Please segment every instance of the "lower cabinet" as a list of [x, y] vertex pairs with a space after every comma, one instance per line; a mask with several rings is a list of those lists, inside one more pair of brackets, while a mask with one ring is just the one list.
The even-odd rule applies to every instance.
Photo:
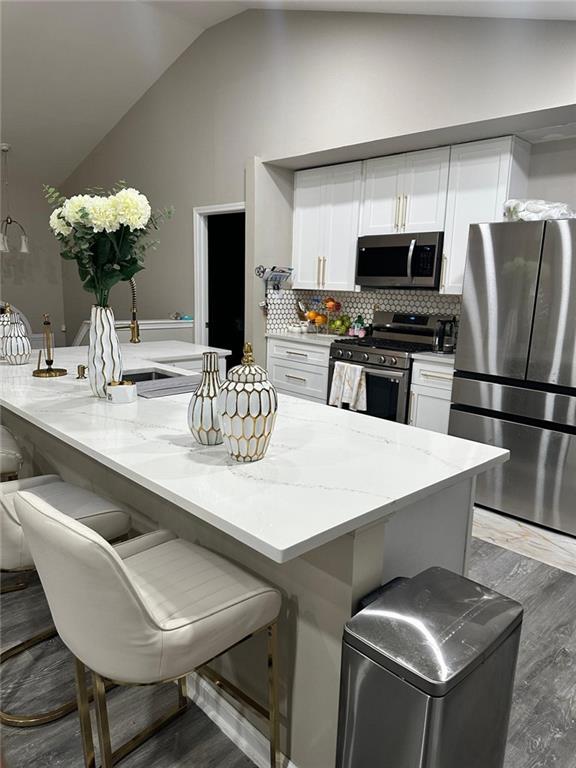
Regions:
[[269, 379], [279, 392], [322, 403], [326, 403], [328, 378], [329, 348], [288, 340], [268, 339], [267, 352], [267, 366]]
[[408, 424], [418, 427], [447, 434], [450, 411], [452, 383], [454, 369], [452, 361], [426, 362], [416, 360], [413, 365]]

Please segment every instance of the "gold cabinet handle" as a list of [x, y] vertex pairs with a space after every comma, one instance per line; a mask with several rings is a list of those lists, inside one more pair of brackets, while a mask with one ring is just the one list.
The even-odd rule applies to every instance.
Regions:
[[413, 415], [414, 397], [414, 393], [412, 390], [410, 393], [409, 414], [409, 418], [408, 422], [411, 426], [414, 422]]
[[322, 261], [320, 256], [318, 256], [317, 259], [317, 286], [321, 288], [321, 267]]
[[308, 353], [301, 352], [289, 350], [285, 350], [286, 354], [289, 355], [298, 356], [307, 358], [308, 357]]
[[307, 379], [302, 377], [297, 376], [288, 374], [285, 374], [285, 378], [290, 379], [306, 383]]
[[322, 287], [326, 286], [325, 285], [326, 269], [326, 265], [327, 259], [323, 257], [322, 262], [323, 262], [322, 269]]
[[406, 223], [406, 217], [408, 200], [408, 196], [403, 194], [402, 196], [403, 204], [402, 211], [401, 224], [403, 230], [404, 228], [405, 231]]
[[394, 226], [397, 231], [399, 228], [399, 220], [400, 206], [401, 196], [397, 194], [396, 198], [395, 213], [395, 221]]

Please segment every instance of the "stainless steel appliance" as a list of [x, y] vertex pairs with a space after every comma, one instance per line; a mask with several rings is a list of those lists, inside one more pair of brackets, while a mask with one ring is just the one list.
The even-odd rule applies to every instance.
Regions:
[[477, 501], [480, 505], [574, 535], [576, 529], [576, 219], [471, 225], [459, 333], [449, 432], [454, 435], [507, 448], [512, 452], [510, 462], [478, 477]]
[[457, 574], [438, 567], [429, 569], [410, 579], [398, 579], [383, 588], [379, 597], [347, 622], [344, 630], [336, 768], [503, 768], [515, 670], [521, 629], [522, 607], [516, 602]]
[[433, 350], [435, 331], [440, 316], [430, 315], [375, 311], [371, 335], [361, 338], [344, 338], [334, 341], [330, 348], [330, 357], [328, 387], [328, 400], [330, 395], [335, 363], [340, 362], [361, 365], [365, 368], [367, 396], [367, 414], [380, 418], [406, 423], [407, 419], [407, 409], [409, 397], [412, 362], [412, 353]]
[[361, 286], [374, 287], [429, 289], [439, 289], [443, 242], [443, 232], [426, 232], [422, 233], [363, 236], [358, 239], [356, 270], [356, 283]]

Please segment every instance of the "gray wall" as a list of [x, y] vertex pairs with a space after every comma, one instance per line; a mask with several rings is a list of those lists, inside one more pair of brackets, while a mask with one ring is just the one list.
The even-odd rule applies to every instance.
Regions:
[[561, 201], [567, 203], [576, 211], [576, 139], [567, 139], [565, 140], [536, 144], [532, 147], [528, 193], [529, 197], [546, 199], [552, 201]]
[[[9, 175], [10, 214], [23, 224], [28, 234], [30, 243], [30, 254], [19, 254], [20, 232], [14, 225], [9, 228], [10, 254], [0, 254], [0, 298], [13, 304], [28, 317], [34, 332], [42, 331], [43, 313], [50, 313], [57, 343], [63, 343], [65, 335], [60, 330], [64, 321], [62, 275], [58, 245], [48, 225], [51, 209], [42, 196], [42, 180], [15, 178]], [[2, 197], [2, 219], [7, 215], [6, 198]]]
[[[247, 12], [211, 29], [202, 35], [143, 97], [68, 179], [66, 191], [71, 193], [93, 184], [107, 185], [122, 177], [146, 193], [155, 207], [174, 203], [177, 217], [160, 232], [161, 247], [148, 258], [148, 269], [138, 278], [141, 316], [151, 318], [193, 309], [192, 207], [200, 205], [237, 201], [245, 198], [245, 163], [252, 157], [272, 158], [414, 132], [574, 103], [575, 23], [350, 14]], [[74, 270], [64, 265], [65, 318], [71, 335], [88, 314], [89, 298], [82, 293]], [[127, 317], [128, 291], [122, 285], [114, 290], [113, 303], [118, 315]]]

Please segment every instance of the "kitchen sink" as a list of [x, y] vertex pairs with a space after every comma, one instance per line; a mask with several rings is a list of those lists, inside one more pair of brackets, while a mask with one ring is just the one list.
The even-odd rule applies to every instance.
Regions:
[[131, 380], [135, 383], [149, 381], [153, 381], [170, 378], [180, 375], [175, 373], [160, 371], [153, 369], [141, 371], [132, 373], [125, 371], [124, 374], [124, 378]]

